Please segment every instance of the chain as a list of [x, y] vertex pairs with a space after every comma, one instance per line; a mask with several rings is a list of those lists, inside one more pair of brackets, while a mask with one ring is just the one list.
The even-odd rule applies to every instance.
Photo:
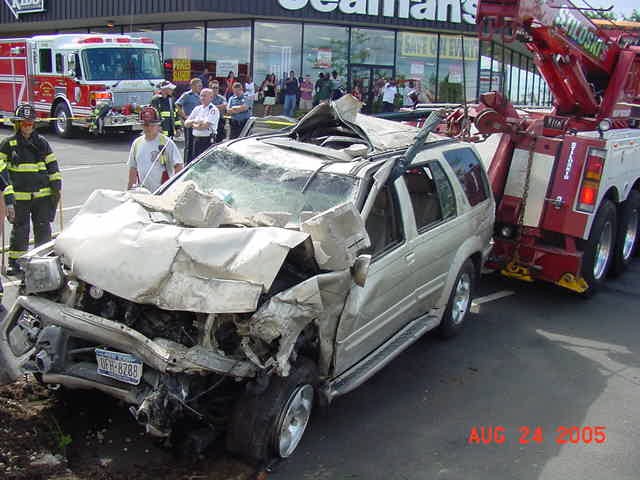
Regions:
[[529, 187], [535, 147], [535, 140], [530, 146], [524, 186], [521, 203], [517, 220], [517, 229], [518, 227], [516, 245], [514, 252], [513, 262], [516, 263], [519, 261], [519, 252], [518, 245], [522, 236], [522, 232], [524, 223], [524, 216], [526, 208], [529, 190]]

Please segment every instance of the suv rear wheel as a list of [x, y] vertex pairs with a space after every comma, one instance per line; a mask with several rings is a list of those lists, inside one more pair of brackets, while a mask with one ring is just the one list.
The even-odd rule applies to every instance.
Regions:
[[292, 368], [288, 377], [279, 377], [274, 374], [265, 390], [257, 394], [247, 390], [237, 401], [229, 423], [227, 434], [227, 448], [231, 452], [253, 462], [264, 463], [276, 458], [287, 458], [293, 454], [307, 427], [313, 407], [317, 377], [315, 365], [309, 360], [302, 357]]
[[468, 258], [462, 266], [455, 280], [443, 318], [437, 330], [439, 335], [443, 338], [450, 338], [458, 334], [462, 328], [465, 320], [468, 315], [472, 301], [476, 275], [474, 263]]

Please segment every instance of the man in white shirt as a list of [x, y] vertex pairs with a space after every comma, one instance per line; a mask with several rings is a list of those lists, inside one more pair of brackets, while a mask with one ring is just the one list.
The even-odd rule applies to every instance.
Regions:
[[391, 79], [384, 85], [383, 92], [383, 112], [394, 112], [394, 107], [395, 97], [398, 91], [397, 89], [395, 80]]
[[220, 117], [220, 113], [218, 108], [211, 103], [214, 95], [213, 89], [205, 88], [200, 93], [200, 98], [201, 104], [195, 107], [185, 122], [185, 127], [193, 129], [193, 137], [194, 141], [193, 150], [194, 159], [210, 147], [212, 136], [216, 133]]
[[129, 171], [128, 188], [143, 187], [152, 192], [158, 189], [163, 182], [180, 171], [183, 167], [182, 156], [174, 142], [168, 137], [161, 133], [161, 121], [159, 113], [154, 107], [146, 106], [140, 111], [140, 120], [143, 124], [143, 134], [134, 141], [130, 149], [128, 161]]

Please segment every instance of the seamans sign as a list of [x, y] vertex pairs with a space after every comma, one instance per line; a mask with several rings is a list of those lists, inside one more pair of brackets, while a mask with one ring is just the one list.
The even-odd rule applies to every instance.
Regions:
[[336, 11], [346, 14], [352, 14], [389, 17], [393, 18], [437, 21], [453, 23], [463, 23], [476, 24], [477, 0], [278, 0], [279, 5], [288, 10], [300, 10], [309, 5], [315, 10], [322, 13], [328, 13]]
[[34, 13], [43, 12], [45, 11], [44, 4], [44, 0], [4, 0], [5, 3], [11, 11], [14, 16], [18, 19], [20, 14]]

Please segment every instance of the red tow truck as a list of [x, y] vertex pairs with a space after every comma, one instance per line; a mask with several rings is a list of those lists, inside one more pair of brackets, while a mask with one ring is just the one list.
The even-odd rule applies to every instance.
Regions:
[[34, 105], [39, 118], [54, 118], [53, 127], [57, 134], [63, 137], [71, 136], [74, 128], [85, 128], [100, 134], [111, 129], [137, 129], [137, 107], [150, 103], [156, 85], [163, 77], [163, 68], [159, 49], [150, 38], [140, 38], [123, 35], [71, 34], [37, 36], [20, 39], [0, 38], [0, 116], [11, 116], [18, 104], [28, 102]]
[[[598, 27], [577, 8], [565, 0], [479, 0], [478, 23], [481, 38], [488, 39], [500, 34], [505, 41], [520, 41], [531, 51], [538, 70], [547, 82], [555, 100], [551, 113], [518, 111], [499, 91], [482, 94], [478, 104], [456, 110], [448, 119], [447, 130], [449, 135], [472, 141], [493, 134], [502, 135], [489, 167], [489, 175], [497, 206], [493, 253], [487, 266], [501, 271], [504, 275], [525, 281], [544, 280], [581, 293], [592, 293], [611, 275], [622, 273], [638, 249], [640, 206], [640, 52], [637, 36], [615, 29]], [[480, 135], [471, 135], [470, 125], [474, 125]]]

